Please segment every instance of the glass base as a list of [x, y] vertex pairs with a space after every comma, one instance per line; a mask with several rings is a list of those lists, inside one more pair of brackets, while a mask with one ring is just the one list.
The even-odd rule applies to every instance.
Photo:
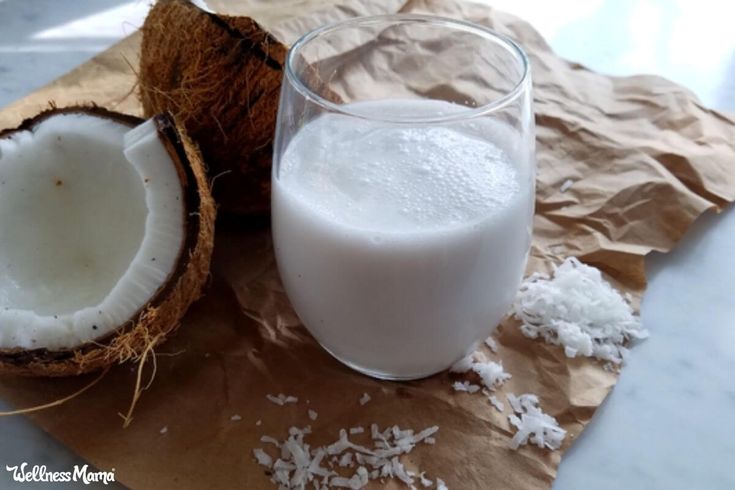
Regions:
[[429, 377], [442, 372], [449, 368], [450, 366], [442, 369], [426, 373], [406, 375], [398, 375], [390, 373], [368, 369], [346, 360], [341, 357], [319, 342], [320, 346], [333, 357], [341, 363], [357, 372], [372, 378], [390, 381], [406, 381], [417, 380]]

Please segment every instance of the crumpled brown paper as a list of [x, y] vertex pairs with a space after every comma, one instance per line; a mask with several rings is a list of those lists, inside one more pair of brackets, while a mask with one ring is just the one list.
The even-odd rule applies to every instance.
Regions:
[[[420, 429], [438, 424], [437, 445], [418, 447], [404, 460], [446, 481], [451, 489], [549, 488], [562, 454], [525, 447], [515, 453], [507, 448], [511, 433], [506, 416], [495, 411], [482, 396], [452, 393], [449, 373], [407, 383], [378, 382], [352, 372], [326, 354], [300, 325], [278, 281], [268, 230], [243, 224], [218, 230], [211, 288], [205, 298], [193, 306], [177, 336], [158, 350], [156, 379], [137, 405], [133, 426], [122, 430], [119, 415], [129, 405], [134, 376], [131, 365], [114, 368], [100, 384], [68, 404], [30, 416], [38, 424], [102, 470], [115, 468], [118, 481], [134, 488], [273, 488], [250, 454], [263, 433], [284, 439], [290, 426], [312, 424], [314, 445], [335, 441], [339, 428], [375, 423]], [[608, 78], [556, 57], [536, 31], [519, 19], [479, 5], [444, 1], [413, 0], [381, 3], [364, 0], [342, 0], [337, 8], [328, 0], [252, 0], [238, 3], [237, 13], [249, 13], [286, 40], [329, 19], [383, 11], [421, 12], [468, 19], [487, 25], [520, 41], [532, 59], [538, 144], [538, 183], [534, 241], [529, 271], [548, 270], [551, 263], [571, 254], [599, 267], [639, 300], [645, 284], [643, 258], [650, 250], [668, 251], [701, 212], [723, 207], [735, 197], [735, 119], [705, 108], [687, 90], [655, 76]], [[573, 442], [615, 382], [615, 376], [588, 359], [566, 359], [561, 349], [522, 337], [509, 320], [499, 331], [500, 358], [513, 377], [500, 392], [537, 392], [543, 407], [570, 432], [564, 448]], [[0, 127], [10, 127], [54, 101], [59, 105], [92, 101], [124, 112], [141, 113], [133, 93], [139, 37], [137, 33], [54, 83], [0, 112]], [[43, 380], [5, 379], [0, 385], [0, 396], [18, 406], [39, 404], [71, 393], [87, 379]], [[279, 407], [265, 400], [266, 393], [298, 395], [300, 403]], [[357, 401], [364, 391], [373, 399], [363, 407]], [[309, 407], [320, 414], [315, 422], [306, 417]], [[560, 190], [567, 178], [574, 182], [565, 193]]]

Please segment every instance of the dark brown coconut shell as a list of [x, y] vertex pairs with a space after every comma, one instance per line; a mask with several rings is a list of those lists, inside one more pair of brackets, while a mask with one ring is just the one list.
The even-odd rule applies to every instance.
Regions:
[[[175, 267], [167, 280], [146, 305], [123, 326], [110, 334], [72, 349], [57, 350], [41, 349], [0, 349], [0, 374], [40, 376], [61, 376], [82, 374], [140, 357], [151, 344], [158, 345], [177, 329], [189, 305], [200, 297], [208, 277], [213, 246], [216, 210], [199, 150], [168, 114], [155, 116], [158, 133], [177, 169], [186, 200], [185, 239]], [[0, 137], [4, 137], [16, 131], [29, 129], [50, 116], [61, 113], [82, 113], [107, 118], [132, 127], [144, 122], [140, 118], [113, 112], [95, 106], [51, 109], [23, 122], [18, 128], [1, 131]]]
[[168, 110], [181, 122], [190, 136], [199, 144], [208, 167], [210, 177], [219, 176], [214, 187], [214, 195], [222, 211], [242, 215], [263, 215], [270, 209], [270, 178], [271, 160], [281, 78], [287, 47], [276, 39], [250, 18], [211, 14], [204, 11], [187, 0], [160, 0], [152, 8], [142, 28], [143, 35], [139, 72], [140, 97], [146, 116]]

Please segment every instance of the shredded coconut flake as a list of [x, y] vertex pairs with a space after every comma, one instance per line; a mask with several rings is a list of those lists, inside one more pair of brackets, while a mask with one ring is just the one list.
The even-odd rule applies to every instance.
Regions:
[[168, 428], [167, 426], [163, 426], [160, 430], [160, 434], [166, 434], [168, 432]]
[[462, 392], [474, 393], [480, 390], [480, 386], [475, 384], [471, 384], [469, 381], [465, 381], [461, 382], [459, 381], [455, 381], [452, 386], [455, 391]]
[[540, 448], [559, 449], [566, 435], [566, 431], [559, 426], [556, 419], [543, 412], [538, 406], [538, 396], [531, 394], [524, 394], [517, 397], [510, 392], [506, 397], [514, 412], [509, 417], [509, 421], [517, 430], [511, 442], [510, 447], [515, 450], [520, 446], [530, 442]]
[[309, 409], [308, 412], [308, 416], [310, 420], [314, 421], [317, 419], [318, 415], [318, 414], [315, 410], [311, 409]]
[[563, 193], [564, 193], [573, 185], [573, 181], [570, 179], [566, 179], [563, 183], [560, 188], [560, 192]]
[[437, 478], [436, 483], [436, 489], [439, 490], [449, 490], [447, 486], [443, 480], [439, 478]]
[[272, 437], [265, 435], [260, 437], [260, 441], [264, 443], [269, 443], [275, 445], [275, 446], [280, 448], [281, 445], [280, 445], [279, 441]]
[[353, 427], [349, 429], [349, 431], [350, 435], [354, 435], [364, 433], [365, 429], [361, 426], [356, 426], [358, 427]]
[[273, 462], [272, 458], [261, 448], [257, 448], [252, 451], [258, 463], [259, 464], [270, 468], [272, 466]]
[[[340, 430], [339, 439], [328, 446], [312, 448], [305, 441], [305, 436], [311, 432], [310, 427], [302, 429], [295, 427], [289, 428], [289, 437], [282, 443], [271, 437], [263, 436], [260, 441], [273, 443], [278, 451], [277, 459], [260, 448], [253, 451], [256, 460], [270, 471], [272, 482], [282, 489], [304, 489], [308, 485], [320, 490], [335, 488], [363, 489], [371, 479], [386, 478], [395, 478], [410, 486], [415, 482], [416, 474], [406, 469], [399, 457], [408, 453], [420, 442], [428, 442], [438, 430], [437, 426], [429, 427], [417, 433], [412, 430], [393, 426], [381, 431], [376, 424], [372, 424], [370, 432], [373, 447], [366, 447], [350, 441], [347, 430]], [[340, 472], [358, 466], [352, 475], [338, 474], [335, 470], [339, 466]], [[431, 480], [426, 479], [422, 473], [419, 479], [424, 486], [431, 485]]]
[[392, 475], [399, 479], [407, 485], [412, 485], [414, 480], [413, 479], [413, 474], [405, 469], [404, 465], [400, 462], [397, 456], [396, 456], [391, 459], [391, 471]]
[[498, 351], [498, 347], [497, 343], [494, 338], [490, 337], [488, 337], [484, 342], [487, 347], [492, 351], [490, 352], [497, 353]]
[[531, 338], [541, 337], [548, 343], [563, 346], [566, 357], [587, 356], [618, 364], [623, 362], [627, 349], [622, 345], [629, 340], [647, 338], [648, 334], [624, 297], [603, 279], [599, 270], [581, 263], [577, 258], [570, 257], [556, 268], [551, 278], [535, 273], [523, 282], [513, 308], [513, 314], [523, 322], [521, 330], [524, 335]]
[[364, 405], [368, 403], [371, 399], [370, 395], [367, 393], [363, 393], [363, 394], [359, 400], [360, 405]]
[[282, 406], [289, 403], [298, 403], [298, 398], [294, 396], [288, 396], [280, 392], [277, 396], [271, 394], [267, 394], [266, 397], [268, 400], [277, 405]]
[[510, 374], [504, 371], [502, 364], [491, 361], [487, 361], [485, 362], [475, 362], [472, 367], [472, 370], [479, 375], [484, 385], [488, 390], [493, 391], [500, 386], [506, 381], [511, 378]]
[[242, 419], [241, 415], [235, 414], [230, 417], [231, 422], [232, 421], [241, 421]]
[[[471, 371], [477, 374], [485, 387], [483, 388], [466, 380], [464, 381], [455, 381], [452, 386], [455, 391], [462, 392], [475, 393], [481, 390], [483, 394], [487, 397], [489, 401], [499, 412], [503, 412], [504, 408], [503, 403], [491, 394], [506, 381], [511, 378], [510, 374], [504, 371], [502, 364], [491, 361], [479, 360], [472, 360], [472, 355], [461, 361], [462, 365], [457, 369], [463, 372]], [[467, 367], [465, 359], [469, 359], [469, 367]], [[477, 353], [480, 359], [485, 357]]]
[[269, 394], [267, 394], [266, 397], [268, 400], [277, 405], [282, 406], [284, 405], [284, 401], [279, 397]]
[[492, 406], [498, 411], [502, 413], [504, 410], [504, 404], [494, 395], [487, 395], [489, 401]]
[[422, 471], [419, 475], [419, 480], [422, 486], [426, 488], [430, 487], [433, 485], [433, 481], [429, 479], [425, 476], [425, 472]]

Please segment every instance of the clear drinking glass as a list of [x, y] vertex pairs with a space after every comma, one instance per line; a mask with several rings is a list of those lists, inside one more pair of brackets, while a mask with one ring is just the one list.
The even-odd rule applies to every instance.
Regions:
[[297, 314], [317, 341], [339, 361], [369, 376], [388, 379], [413, 379], [427, 376], [450, 367], [488, 336], [510, 307], [524, 271], [530, 246], [535, 187], [534, 130], [529, 63], [522, 49], [511, 40], [482, 26], [443, 18], [417, 15], [391, 15], [357, 18], [323, 27], [303, 36], [288, 52], [279, 108], [272, 179], [272, 227], [277, 262], [285, 289]]

